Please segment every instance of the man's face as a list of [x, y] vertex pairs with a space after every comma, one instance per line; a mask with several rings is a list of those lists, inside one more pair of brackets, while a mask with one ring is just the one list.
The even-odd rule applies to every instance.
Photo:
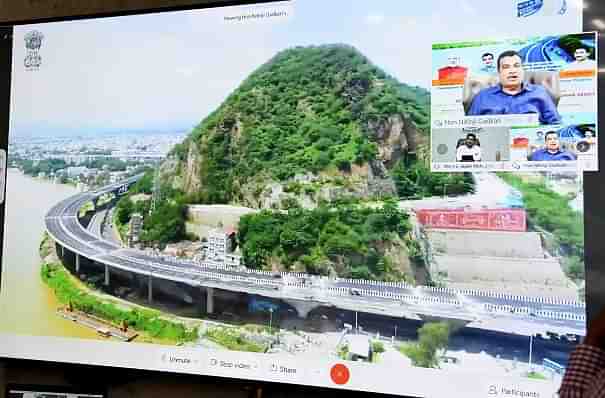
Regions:
[[472, 148], [473, 147], [475, 143], [475, 139], [472, 137], [467, 137], [465, 141], [466, 146], [470, 148]]
[[499, 70], [499, 74], [500, 82], [504, 87], [520, 86], [523, 80], [524, 76], [524, 72], [522, 66], [522, 62], [520, 57], [516, 55], [512, 56], [507, 56], [503, 57], [500, 61]]
[[579, 48], [574, 52], [574, 56], [577, 62], [578, 61], [585, 61], [587, 58], [588, 60], [588, 54], [586, 50], [587, 49]]
[[548, 134], [545, 139], [546, 145], [546, 149], [550, 152], [556, 152], [558, 151], [560, 146], [558, 136], [555, 134]]
[[492, 55], [486, 55], [482, 57], [483, 64], [486, 66], [490, 66], [493, 64], [493, 60], [494, 60]]

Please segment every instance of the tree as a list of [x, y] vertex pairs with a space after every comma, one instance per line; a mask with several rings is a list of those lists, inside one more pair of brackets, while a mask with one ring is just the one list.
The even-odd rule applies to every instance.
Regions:
[[151, 194], [153, 189], [154, 179], [154, 175], [153, 171], [147, 171], [141, 179], [132, 187], [131, 191], [135, 193], [140, 193]]
[[117, 216], [119, 223], [124, 224], [128, 223], [132, 214], [134, 210], [134, 205], [130, 198], [131, 197], [126, 196], [119, 200], [117, 207]]
[[143, 232], [141, 236], [141, 240], [149, 242], [158, 242], [162, 244], [179, 241], [186, 238], [186, 224], [185, 226], [186, 207], [183, 203], [177, 202], [163, 202], [149, 217], [145, 219], [143, 226]]
[[446, 349], [449, 341], [449, 325], [443, 321], [438, 323], [427, 323], [418, 330], [419, 339], [417, 343], [409, 346], [405, 348], [405, 354], [411, 359], [414, 366], [430, 368], [434, 368], [439, 367], [440, 350]]

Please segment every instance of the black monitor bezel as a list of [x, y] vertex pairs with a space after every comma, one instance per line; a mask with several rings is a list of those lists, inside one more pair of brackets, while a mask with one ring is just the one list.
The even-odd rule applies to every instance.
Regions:
[[[585, 246], [587, 315], [588, 323], [605, 309], [605, 292], [602, 288], [605, 284], [605, 245], [599, 238], [605, 235], [605, 207], [602, 199], [605, 199], [605, 165], [601, 165], [600, 171], [584, 173], [584, 189], [585, 193], [584, 212]], [[273, 3], [295, 2], [295, 0], [212, 0], [202, 3], [126, 10], [54, 17], [8, 20], [0, 23], [0, 59], [12, 59], [12, 40], [1, 40], [6, 33], [12, 37], [12, 27], [20, 25], [70, 21], [86, 19], [95, 19], [180, 11], [209, 9], [223, 7]], [[8, 139], [10, 108], [11, 63], [0, 63], [0, 93], [8, 93], [0, 96], [0, 132], [0, 149], [8, 150]], [[602, 34], [604, 30], [597, 29], [593, 23], [595, 19], [605, 17], [605, 4], [596, 3], [585, 8], [583, 14], [583, 31], [598, 31], [598, 51], [604, 51], [605, 47]], [[309, 393], [318, 393], [326, 389], [309, 385], [284, 383], [272, 383], [261, 381], [230, 378], [228, 379], [200, 374], [194, 377], [201, 382], [207, 377], [225, 382], [238, 380], [244, 382], [249, 386], [281, 386], [307, 389]], [[134, 372], [139, 375], [165, 373], [146, 369], [132, 369], [114, 365], [70, 364], [57, 361], [71, 367], [94, 368], [110, 368], [112, 374], [118, 375], [122, 371]], [[41, 365], [55, 362], [0, 357], [8, 363], [23, 362]], [[0, 240], [4, 242], [4, 214], [5, 208], [4, 203], [0, 207]], [[57, 392], [74, 391], [73, 387], [57, 386], [43, 386], [47, 388], [56, 388]], [[601, 77], [598, 81], [598, 92], [605, 92], [605, 80]], [[605, 60], [601, 56], [598, 65], [601, 74], [605, 72]], [[604, 122], [605, 112], [598, 112], [599, 126]], [[599, 157], [605, 160], [605, 148], [599, 146]], [[3, 245], [0, 245], [0, 279], [2, 274], [2, 255]], [[40, 387], [40, 386], [23, 384], [18, 386]], [[15, 384], [8, 384], [6, 388], [14, 388]], [[330, 387], [327, 392], [338, 392]], [[278, 391], [280, 387], [269, 390]], [[603, 104], [598, 104], [600, 110]], [[175, 371], [174, 374], [182, 374]]]

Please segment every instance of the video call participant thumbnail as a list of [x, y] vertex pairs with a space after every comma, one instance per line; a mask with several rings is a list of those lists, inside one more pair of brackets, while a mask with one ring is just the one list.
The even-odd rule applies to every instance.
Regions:
[[459, 162], [470, 162], [481, 161], [481, 148], [475, 134], [469, 133], [463, 141], [459, 143], [456, 153], [456, 160]]
[[521, 57], [516, 51], [509, 50], [499, 54], [496, 65], [499, 79], [499, 84], [481, 90], [472, 101], [468, 112], [469, 116], [488, 115], [522, 114], [537, 113], [541, 124], [556, 124], [561, 122], [561, 118], [551, 97], [543, 86], [529, 83], [524, 81], [525, 74]]
[[497, 73], [496, 64], [495, 66], [494, 60], [494, 56], [491, 52], [487, 52], [482, 55], [482, 65], [480, 69], [480, 72], [491, 75]]
[[597, 65], [596, 61], [589, 58], [589, 52], [587, 48], [583, 47], [578, 47], [574, 52], [574, 58], [575, 60], [564, 67], [564, 70], [568, 71], [571, 70], [589, 70], [596, 69]]
[[575, 154], [571, 152], [567, 151], [562, 151], [560, 147], [559, 138], [558, 132], [554, 131], [549, 131], [544, 135], [545, 144], [545, 148], [537, 150], [531, 154], [530, 159], [532, 161], [567, 161], [576, 160], [577, 158]]

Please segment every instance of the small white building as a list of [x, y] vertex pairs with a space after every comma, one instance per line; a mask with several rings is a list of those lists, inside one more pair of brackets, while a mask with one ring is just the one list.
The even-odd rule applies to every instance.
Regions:
[[205, 249], [206, 259], [209, 262], [215, 265], [240, 266], [242, 263], [242, 259], [240, 255], [233, 253], [236, 245], [235, 240], [236, 231], [233, 229], [221, 230], [223, 229], [214, 229], [209, 232]]
[[352, 334], [345, 337], [345, 343], [348, 347], [348, 354], [351, 360], [355, 361], [360, 359], [366, 361], [370, 360], [372, 355], [370, 337], [366, 335], [356, 334]]
[[86, 175], [88, 172], [88, 168], [84, 166], [70, 166], [65, 169], [68, 177], [70, 178], [74, 178], [83, 174]]

